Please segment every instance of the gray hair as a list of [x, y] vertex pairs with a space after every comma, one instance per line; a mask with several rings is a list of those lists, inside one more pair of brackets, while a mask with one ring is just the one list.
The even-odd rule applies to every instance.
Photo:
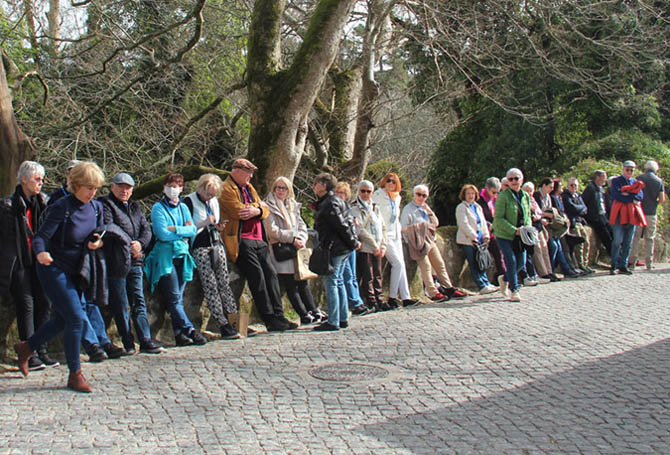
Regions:
[[575, 181], [578, 181], [578, 178], [576, 176], [572, 176], [568, 178], [568, 184]]
[[413, 194], [415, 194], [418, 190], [422, 190], [426, 192], [425, 193], [429, 194], [430, 192], [428, 186], [424, 184], [419, 184], [413, 187]]
[[654, 173], [656, 173], [657, 172], [659, 168], [659, 164], [654, 160], [650, 160], [648, 161], [647, 161], [644, 167], [645, 172], [646, 171], [650, 171]]
[[506, 176], [506, 178], [510, 178], [508, 177], [515, 175], [521, 178], [523, 178], [523, 174], [521, 170], [517, 168], [511, 168], [507, 171]]
[[526, 190], [530, 190], [530, 192], [533, 192], [535, 188], [535, 186], [533, 182], [529, 181], [523, 184], [522, 189]]
[[374, 185], [371, 181], [367, 180], [363, 180], [358, 184], [359, 189], [363, 187], [366, 187], [372, 189], [370, 190], [374, 190]]
[[45, 168], [40, 164], [36, 162], [32, 161], [25, 161], [21, 163], [17, 172], [17, 181], [21, 184], [23, 177], [30, 178], [37, 175], [45, 176]]
[[501, 180], [496, 177], [490, 177], [486, 180], [485, 184], [485, 188], [491, 189], [500, 190], [501, 186]]

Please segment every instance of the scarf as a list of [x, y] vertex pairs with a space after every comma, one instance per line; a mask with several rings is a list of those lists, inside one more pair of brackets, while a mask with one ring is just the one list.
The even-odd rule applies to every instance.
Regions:
[[295, 210], [296, 206], [296, 202], [293, 198], [287, 197], [285, 201], [279, 199], [274, 192], [270, 192], [266, 197], [266, 201], [271, 208], [275, 208], [279, 212], [286, 223], [288, 228], [293, 229], [297, 228], [298, 221], [296, 215], [297, 210]]

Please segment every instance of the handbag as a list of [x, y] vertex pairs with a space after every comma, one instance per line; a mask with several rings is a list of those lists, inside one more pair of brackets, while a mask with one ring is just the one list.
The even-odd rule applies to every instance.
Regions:
[[487, 270], [492, 267], [494, 262], [486, 244], [480, 243], [476, 245], [475, 257], [479, 270], [483, 271]]
[[313, 272], [309, 268], [309, 264], [310, 258], [312, 254], [312, 249], [308, 248], [302, 248], [297, 250], [295, 270], [295, 280], [300, 281], [310, 280], [319, 276]]
[[330, 246], [327, 248], [320, 244], [314, 249], [309, 261], [309, 269], [314, 273], [318, 275], [329, 275], [334, 272], [334, 268], [331, 262], [331, 248], [333, 243], [331, 242]]
[[297, 257], [297, 248], [293, 244], [287, 243], [276, 243], [272, 244], [272, 248], [274, 257], [277, 262], [282, 262]]

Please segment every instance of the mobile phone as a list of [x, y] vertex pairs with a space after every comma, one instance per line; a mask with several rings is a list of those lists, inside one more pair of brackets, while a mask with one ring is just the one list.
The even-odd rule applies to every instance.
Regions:
[[102, 230], [104, 231], [98, 235], [98, 240], [102, 239], [102, 237], [106, 234], [106, 230]]

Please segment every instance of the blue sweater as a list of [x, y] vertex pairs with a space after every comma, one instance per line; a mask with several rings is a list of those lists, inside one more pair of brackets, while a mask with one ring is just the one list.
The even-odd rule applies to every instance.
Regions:
[[36, 255], [45, 251], [49, 252], [54, 260], [53, 264], [68, 274], [76, 274], [79, 268], [82, 255], [86, 248], [91, 235], [97, 227], [103, 225], [103, 209], [99, 201], [93, 200], [87, 203], [83, 203], [72, 194], [61, 198], [50, 206], [33, 241], [34, 250]]

